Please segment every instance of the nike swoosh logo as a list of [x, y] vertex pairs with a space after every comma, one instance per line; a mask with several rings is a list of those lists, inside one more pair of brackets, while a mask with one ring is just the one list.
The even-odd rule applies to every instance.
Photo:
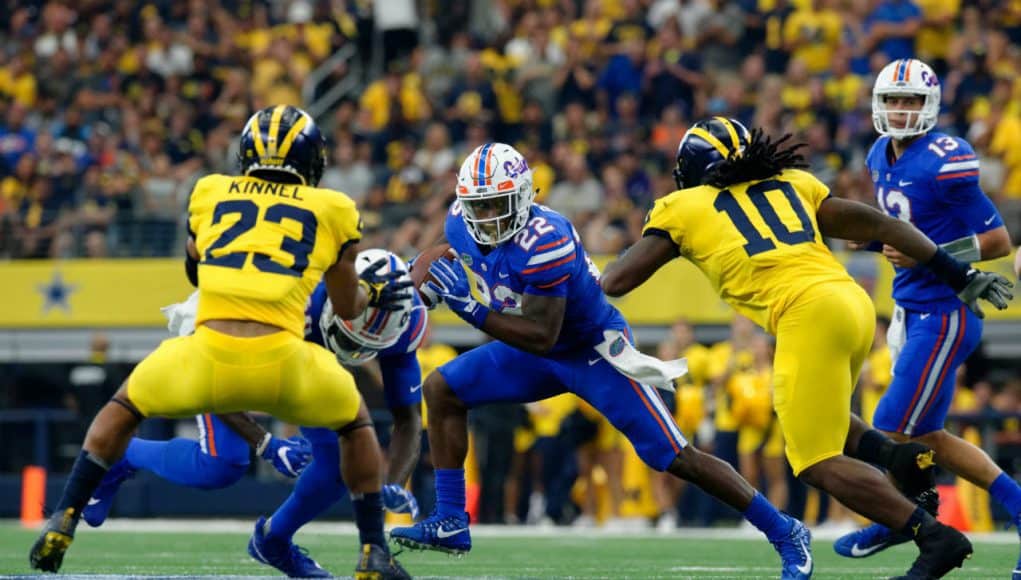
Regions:
[[101, 503], [101, 500], [93, 497], [88, 500], [88, 506], [92, 506]]
[[919, 315], [919, 318], [923, 320], [928, 318], [931, 314], [929, 313], [924, 313]]
[[604, 359], [601, 358], [596, 358], [598, 359], [590, 360], [588, 361], [588, 365], [591, 366], [592, 366]]
[[910, 185], [914, 182], [910, 181], [907, 181], [901, 180], [898, 183], [899, 187], [905, 187]]
[[800, 543], [801, 543], [802, 548], [805, 553], [806, 557], [806, 562], [802, 565], [796, 567], [799, 572], [807, 576], [811, 573], [813, 567], [813, 563], [811, 553], [807, 545], [803, 539]]
[[881, 543], [864, 549], [858, 547], [856, 542], [851, 549], [851, 553], [853, 557], [864, 557], [869, 555], [876, 551], [885, 546], [885, 543]]
[[468, 530], [468, 527], [462, 528], [458, 528], [454, 530], [446, 530], [441, 527], [436, 530], [437, 537], [442, 539], [447, 538]]
[[293, 467], [288, 459], [287, 454], [289, 448], [285, 447], [278, 448], [277, 454], [282, 463], [291, 474], [296, 476], [297, 474]]
[[989, 225], [995, 220], [996, 216], [995, 214], [986, 220], [984, 220], [984, 225]]
[[411, 388], [410, 387], [410, 392], [413, 393], [420, 390], [422, 388], [422, 384], [419, 384], [415, 386]]
[[509, 276], [509, 273], [501, 272], [498, 275], [501, 279], [510, 277]]

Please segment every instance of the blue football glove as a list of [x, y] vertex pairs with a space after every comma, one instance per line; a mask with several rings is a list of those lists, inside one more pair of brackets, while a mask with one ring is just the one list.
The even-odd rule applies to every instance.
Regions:
[[445, 258], [436, 259], [430, 266], [429, 272], [435, 280], [429, 280], [425, 285], [427, 290], [441, 297], [450, 309], [461, 318], [476, 328], [481, 328], [489, 312], [489, 308], [476, 301], [471, 294], [471, 282], [462, 264], [455, 264], [453, 260]]
[[387, 510], [396, 513], [409, 513], [413, 519], [417, 520], [419, 513], [419, 508], [417, 501], [412, 493], [401, 486], [396, 484], [387, 484], [382, 487], [381, 493], [384, 506]]
[[280, 439], [267, 433], [267, 438], [257, 451], [260, 457], [272, 463], [276, 470], [287, 477], [296, 478], [309, 464], [312, 460], [312, 447], [308, 440], [302, 437], [295, 437], [288, 439]]

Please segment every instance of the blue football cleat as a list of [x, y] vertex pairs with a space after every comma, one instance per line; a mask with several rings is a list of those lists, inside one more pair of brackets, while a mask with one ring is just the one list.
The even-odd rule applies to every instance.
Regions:
[[904, 534], [897, 533], [880, 524], [872, 524], [862, 529], [846, 534], [835, 541], [834, 549], [837, 554], [850, 558], [865, 558], [871, 556], [891, 547], [911, 541], [909, 537]]
[[790, 532], [784, 537], [771, 543], [781, 556], [783, 566], [781, 580], [803, 580], [811, 577], [814, 566], [811, 550], [811, 535], [807, 527], [797, 519], [790, 518], [792, 525]]
[[440, 551], [458, 555], [469, 552], [471, 548], [471, 539], [469, 529], [469, 516], [465, 512], [455, 515], [443, 515], [433, 512], [429, 517], [409, 527], [394, 528], [390, 533], [390, 538], [398, 544], [411, 549], [430, 550]]
[[308, 556], [305, 549], [290, 542], [274, 541], [267, 538], [265, 532], [266, 517], [260, 517], [255, 524], [255, 528], [248, 545], [248, 552], [252, 558], [259, 562], [275, 568], [290, 577], [301, 578], [325, 578], [332, 577], [330, 573], [325, 570], [314, 560]]
[[114, 499], [122, 483], [135, 475], [136, 471], [124, 460], [120, 460], [109, 469], [89, 500], [82, 512], [82, 517], [89, 526], [96, 527], [101, 526], [107, 518]]

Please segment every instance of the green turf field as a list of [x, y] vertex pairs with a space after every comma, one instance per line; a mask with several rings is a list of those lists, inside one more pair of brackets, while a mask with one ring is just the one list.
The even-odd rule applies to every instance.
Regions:
[[[414, 576], [435, 577], [547, 578], [556, 577], [595, 578], [775, 578], [779, 574], [778, 558], [766, 541], [722, 538], [720, 529], [704, 534], [689, 531], [665, 537], [641, 532], [619, 536], [575, 532], [569, 529], [544, 534], [502, 533], [499, 529], [477, 532], [472, 553], [461, 560], [438, 553], [406, 552], [398, 558]], [[153, 575], [266, 575], [275, 572], [252, 561], [245, 551], [248, 535], [238, 526], [237, 531], [202, 531], [204, 522], [194, 522], [194, 532], [152, 530], [160, 524], [142, 524], [136, 529], [117, 531], [81, 529], [61, 571], [67, 574]], [[901, 546], [866, 560], [846, 560], [833, 553], [830, 541], [815, 540], [816, 578], [882, 578], [905, 572], [915, 554], [913, 546]], [[1008, 578], [1018, 553], [1017, 541], [1002, 533], [992, 540], [976, 540], [974, 557], [949, 578]], [[338, 575], [350, 575], [356, 559], [354, 535], [330, 533], [303, 533], [297, 538], [325, 568]], [[10, 523], [0, 525], [0, 576], [28, 574], [27, 552], [37, 533]], [[318, 529], [329, 529], [329, 524], [316, 524]]]

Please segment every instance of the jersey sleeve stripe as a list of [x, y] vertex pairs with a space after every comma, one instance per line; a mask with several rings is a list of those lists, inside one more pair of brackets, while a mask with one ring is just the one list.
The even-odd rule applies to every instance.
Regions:
[[418, 347], [424, 335], [425, 322], [427, 318], [424, 310], [420, 310], [418, 313], [416, 324], [411, 333], [411, 338], [408, 345], [407, 352], [414, 352]]
[[549, 249], [559, 245], [567, 241], [569, 237], [565, 236], [557, 240], [546, 244], [541, 245], [536, 247], [536, 251], [541, 251]]
[[560, 260], [540, 266], [525, 269], [520, 273], [525, 274], [532, 274], [547, 270], [570, 262], [576, 257], [576, 253], [572, 252], [570, 255]]
[[556, 286], [564, 282], [570, 278], [570, 274], [565, 274], [565, 275], [549, 283], [545, 284], [536, 285], [537, 288], [544, 289], [548, 289]]
[[530, 258], [526, 264], [526, 266], [534, 266], [555, 260], [575, 251], [575, 245], [573, 241], [571, 241], [566, 244], [553, 250], [535, 255]]
[[216, 457], [218, 454], [215, 441], [215, 430], [212, 423], [212, 416], [209, 414], [204, 414], [203, 418], [205, 422], [208, 451], [209, 455]]
[[974, 170], [972, 171], [965, 171], [953, 173], [942, 174], [937, 176], [937, 180], [944, 180], [958, 178], [971, 177], [980, 175], [978, 170]]
[[948, 161], [959, 161], [971, 159], [975, 159], [977, 154], [971, 153], [970, 154], [966, 154], [951, 156]]
[[969, 169], [978, 169], [980, 166], [980, 161], [976, 159], [975, 160], [946, 163], [940, 168], [940, 173], [945, 173]]

